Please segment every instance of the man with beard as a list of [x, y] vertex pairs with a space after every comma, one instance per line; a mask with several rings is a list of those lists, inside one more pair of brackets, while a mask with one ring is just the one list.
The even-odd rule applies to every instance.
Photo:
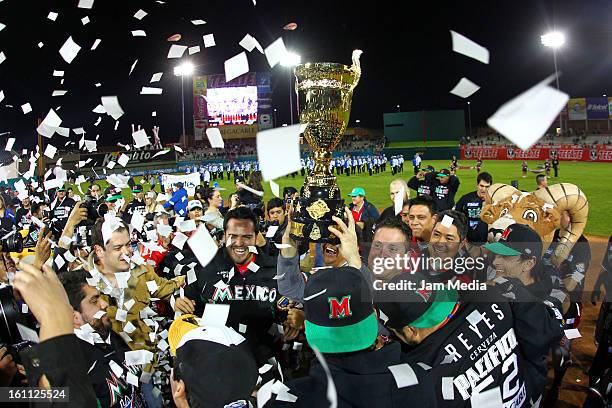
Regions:
[[178, 298], [175, 303], [175, 309], [201, 316], [207, 303], [227, 304], [231, 305], [227, 322], [227, 326], [241, 332], [246, 338], [259, 363], [264, 361], [272, 356], [274, 339], [268, 332], [272, 324], [277, 320], [275, 304], [277, 298], [276, 259], [259, 250], [256, 246], [259, 226], [257, 216], [248, 208], [241, 206], [227, 213], [224, 220], [225, 245], [219, 248], [211, 262], [203, 267], [199, 264], [195, 267], [196, 281], [185, 287], [185, 298]]
[[[134, 257], [128, 226], [118, 217], [107, 217], [106, 220], [98, 220], [92, 231], [92, 261], [91, 281], [103, 294], [103, 300], [109, 304], [107, 312], [115, 332], [119, 333], [129, 331], [129, 345], [132, 350], [147, 350], [152, 352], [157, 350], [157, 337], [149, 335], [157, 329], [148, 325], [149, 317], [156, 314], [151, 308], [152, 303], [151, 298], [167, 300], [184, 284], [185, 276], [180, 276], [170, 280], [160, 278], [151, 266], [145, 263], [138, 253]], [[159, 398], [153, 395], [153, 385], [150, 381], [142, 388], [149, 406], [160, 406]], [[150, 374], [154, 369], [150, 363], [143, 370]]]
[[488, 229], [488, 225], [480, 219], [480, 215], [485, 199], [487, 191], [493, 181], [492, 177], [488, 172], [483, 172], [477, 175], [477, 190], [462, 196], [455, 206], [455, 210], [461, 212], [468, 218], [469, 226], [469, 230], [467, 236], [468, 242], [479, 244], [487, 241]]
[[[58, 276], [65, 290], [73, 310], [73, 319], [74, 333], [79, 339], [80, 348], [85, 359], [86, 366], [89, 367], [88, 377], [94, 389], [99, 407], [120, 408], [130, 406], [135, 408], [146, 406], [139, 386], [140, 369], [126, 365], [125, 353], [131, 351], [120, 336], [112, 331], [112, 324], [106, 312], [108, 305], [103, 299], [97, 289], [88, 285], [87, 280], [89, 276], [83, 269], [62, 273]], [[123, 375], [118, 377], [116, 373], [118, 367]]]
[[136, 211], [140, 212], [143, 216], [146, 212], [146, 208], [144, 200], [144, 194], [142, 186], [136, 183], [132, 188], [133, 200], [129, 202], [126, 209], [122, 215], [122, 219], [128, 224], [130, 224], [132, 217]]

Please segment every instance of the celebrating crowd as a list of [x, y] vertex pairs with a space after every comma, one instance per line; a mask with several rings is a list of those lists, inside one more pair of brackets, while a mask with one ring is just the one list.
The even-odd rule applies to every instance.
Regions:
[[[155, 184], [140, 185], [130, 180], [131, 199], [125, 196], [126, 189], [89, 184], [79, 197], [69, 187], [39, 192], [31, 184], [0, 196], [2, 308], [0, 386], [69, 387], [70, 406], [91, 407], [282, 407], [405, 407], [553, 406], [570, 359], [571, 341], [579, 327], [582, 293], [591, 260], [588, 242], [578, 229], [582, 207], [544, 204], [525, 192], [509, 191], [486, 172], [479, 173], [474, 191], [454, 201], [461, 181], [447, 169], [420, 169], [420, 159], [412, 162], [416, 175], [403, 177], [403, 157], [395, 156], [389, 163], [395, 178], [389, 185], [390, 205], [370, 202], [357, 176], [343, 217], [335, 217], [329, 242], [316, 243], [294, 239], [291, 217], [298, 191], [290, 187], [265, 203], [258, 168], [201, 167], [202, 184], [190, 193], [181, 182], [155, 192]], [[598, 327], [598, 356], [591, 370], [589, 406], [603, 406], [610, 391], [610, 302], [603, 302]], [[350, 176], [387, 170], [384, 156], [353, 158], [347, 156], [334, 159], [335, 173]], [[208, 182], [233, 172], [236, 190], [228, 194]], [[598, 282], [609, 286], [612, 255], [610, 244]], [[533, 217], [512, 217], [514, 204], [533, 210]], [[545, 390], [548, 367], [554, 368], [554, 383]], [[569, 240], [567, 232], [579, 232], [579, 238]], [[547, 233], [554, 233], [553, 244], [546, 243]]]

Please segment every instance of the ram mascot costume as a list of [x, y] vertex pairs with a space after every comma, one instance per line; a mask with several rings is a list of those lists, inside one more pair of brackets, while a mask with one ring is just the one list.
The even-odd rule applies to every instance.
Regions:
[[[577, 185], [566, 183], [557, 184], [531, 192], [523, 192], [509, 185], [497, 183], [489, 187], [484, 206], [481, 212], [481, 220], [489, 225], [489, 233], [494, 235], [502, 231], [509, 225], [515, 223], [526, 224], [536, 231], [544, 242], [551, 242], [555, 230], [559, 227], [559, 241], [551, 260], [554, 265], [558, 266], [567, 258], [576, 242], [582, 234], [587, 222], [589, 207], [587, 197]], [[563, 216], [569, 216], [569, 222], [560, 222]]]

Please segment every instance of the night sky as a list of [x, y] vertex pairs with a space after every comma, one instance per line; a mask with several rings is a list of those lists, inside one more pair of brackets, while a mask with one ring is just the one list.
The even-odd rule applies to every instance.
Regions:
[[[349, 63], [354, 48], [362, 48], [362, 79], [355, 91], [351, 120], [360, 119], [362, 126], [382, 129], [382, 113], [395, 111], [398, 103], [403, 110], [466, 108], [466, 101], [448, 93], [463, 75], [482, 87], [471, 99], [473, 126], [481, 125], [503, 103], [554, 72], [552, 51], [540, 45], [540, 35], [556, 27], [566, 34], [567, 42], [558, 54], [561, 89], [575, 97], [612, 94], [612, 2], [604, 0], [572, 1], [444, 1], [432, 2], [282, 1], [258, 0], [256, 6], [249, 0], [168, 0], [164, 6], [152, 0], [96, 0], [91, 10], [77, 8], [78, 0], [62, 1], [3, 0], [0, 4], [0, 22], [7, 26], [0, 33], [0, 48], [8, 59], [0, 65], [0, 90], [4, 91], [5, 99], [0, 105], [0, 133], [10, 131], [18, 147], [33, 148], [36, 138], [36, 118], [45, 116], [49, 108], [62, 107], [58, 112], [65, 127], [85, 127], [87, 140], [100, 134], [99, 146], [131, 142], [130, 123], [142, 124], [149, 133], [153, 125], [160, 125], [162, 143], [176, 142], [181, 131], [181, 83], [171, 72], [180, 61], [165, 58], [171, 45], [165, 38], [177, 32], [184, 38], [175, 44], [201, 47], [201, 52], [188, 58], [202, 75], [222, 73], [225, 60], [243, 51], [238, 43], [247, 32], [255, 37], [264, 48], [280, 36], [284, 38], [287, 48], [301, 55], [303, 62], [322, 61]], [[288, 69], [279, 65], [272, 69], [273, 103], [278, 110], [278, 123], [289, 122]], [[488, 66], [451, 51], [450, 29], [460, 33], [488, 48], [492, 55]], [[126, 114], [120, 119], [119, 130], [114, 131], [114, 120], [105, 114], [99, 127], [92, 126], [99, 115], [92, 112], [104, 95], [117, 95]], [[70, 34], [82, 48], [72, 64], [67, 64], [57, 52]], [[256, 50], [248, 54], [251, 71], [270, 70], [265, 57]], [[163, 95], [139, 95], [142, 86], [164, 87]], [[214, 33], [217, 47], [204, 49], [202, 35]], [[189, 86], [186, 92], [187, 134], [192, 124]], [[35, 111], [24, 116], [19, 106], [28, 101]], [[52, 71], [65, 70], [65, 83], [62, 87]], [[149, 84], [151, 74], [164, 71], [160, 83]], [[141, 8], [149, 14], [141, 21], [132, 17]], [[291, 21], [298, 24], [296, 31], [284, 31], [283, 26]], [[65, 97], [50, 97], [55, 89], [69, 91]], [[58, 147], [68, 141], [57, 135], [51, 141]], [[145, 30], [147, 37], [132, 37], [131, 30]], [[60, 14], [55, 23], [46, 18], [50, 10]], [[97, 37], [103, 40], [96, 51], [89, 50]], [[189, 22], [194, 19], [204, 19], [208, 24], [196, 26]], [[80, 19], [87, 15], [92, 21], [83, 27]], [[138, 58], [134, 73], [128, 76], [131, 65]], [[72, 132], [69, 140], [79, 140]], [[0, 135], [1, 146], [7, 138]]]

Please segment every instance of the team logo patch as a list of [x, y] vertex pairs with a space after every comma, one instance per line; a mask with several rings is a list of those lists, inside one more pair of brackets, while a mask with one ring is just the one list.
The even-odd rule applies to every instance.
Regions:
[[343, 296], [340, 301], [334, 297], [328, 297], [328, 302], [330, 309], [329, 318], [332, 319], [346, 318], [352, 315], [352, 312], [350, 303], [351, 295]]
[[506, 228], [502, 233], [500, 239], [498, 240], [507, 240], [508, 236], [511, 231], [511, 229], [510, 228]]

